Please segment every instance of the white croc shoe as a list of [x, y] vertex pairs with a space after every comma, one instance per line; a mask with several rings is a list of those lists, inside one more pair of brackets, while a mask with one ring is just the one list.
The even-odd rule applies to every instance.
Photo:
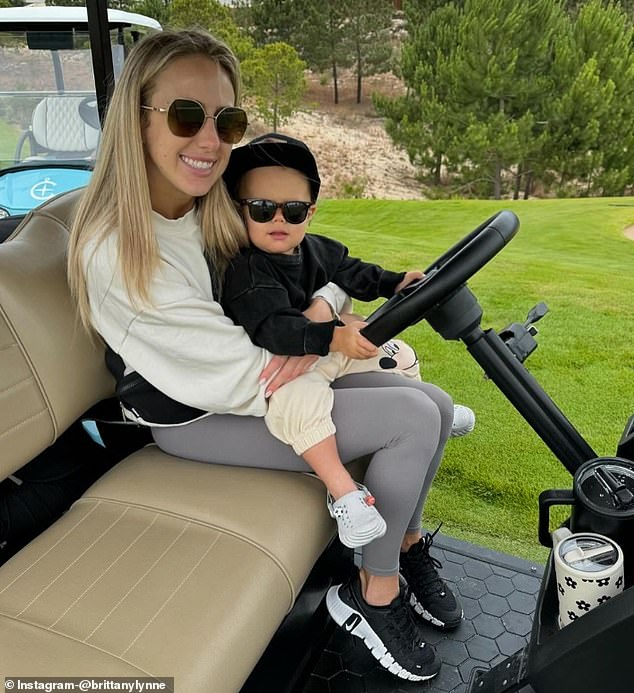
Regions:
[[456, 404], [454, 407], [454, 417], [450, 437], [460, 437], [469, 433], [474, 429], [476, 418], [474, 413], [470, 408], [463, 405]]
[[366, 487], [357, 483], [358, 490], [347, 493], [335, 501], [331, 495], [327, 494], [327, 506], [331, 515], [337, 522], [339, 538], [342, 543], [349, 548], [356, 548], [367, 544], [385, 534], [387, 529], [386, 522], [374, 506], [375, 500]]

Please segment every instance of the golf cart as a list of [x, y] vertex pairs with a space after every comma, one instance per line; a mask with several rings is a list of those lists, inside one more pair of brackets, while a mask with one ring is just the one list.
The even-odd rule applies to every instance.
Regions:
[[[323, 661], [336, 659], [323, 599], [328, 588], [351, 573], [354, 557], [335, 540], [335, 527], [325, 511], [322, 484], [309, 476], [263, 470], [229, 468], [172, 458], [151, 445], [143, 430], [114, 423], [113, 381], [104, 367], [102, 351], [78, 332], [66, 282], [64, 261], [69, 219], [80, 192], [72, 190], [33, 209], [0, 247], [0, 416], [2, 499], [7, 510], [27, 504], [38, 525], [17, 533], [12, 521], [0, 542], [0, 677], [166, 677], [169, 690], [206, 693], [244, 692], [466, 690], [462, 681], [451, 687], [440, 677], [428, 684], [403, 684], [386, 673], [374, 689], [367, 683], [375, 663], [345, 678], [329, 671]], [[515, 326], [505, 335], [480, 329], [481, 309], [466, 284], [518, 231], [518, 219], [505, 211], [486, 221], [428, 268], [425, 279], [392, 299], [370, 319], [366, 335], [377, 344], [424, 317], [445, 339], [459, 339], [567, 469], [573, 471], [597, 456], [524, 368], [521, 361], [533, 349], [531, 324]], [[471, 691], [594, 692], [620, 690], [628, 679], [623, 654], [632, 606], [631, 589], [561, 631], [555, 626], [556, 597], [549, 566], [538, 597], [532, 640], [508, 660], [473, 676]], [[602, 658], [601, 681], [577, 665], [591, 650]], [[617, 456], [631, 459], [631, 435], [626, 429]], [[102, 27], [106, 3], [90, 3]], [[83, 425], [106, 419], [93, 438]], [[438, 542], [444, 552], [458, 554], [460, 546]], [[97, 93], [108, 82], [96, 79]], [[363, 459], [353, 469], [362, 474]]]
[[[56, 194], [85, 185], [92, 171], [100, 135], [99, 104], [95, 87], [95, 78], [104, 84], [106, 64], [110, 66], [114, 80], [118, 76], [128, 49], [144, 32], [161, 29], [157, 21], [142, 15], [110, 9], [101, 35], [89, 26], [89, 15], [93, 10], [89, 2], [88, 7], [40, 7], [0, 8], [0, 62], [3, 66], [0, 79], [0, 217], [19, 217]], [[106, 45], [95, 44], [95, 36], [107, 43], [112, 52], [105, 51]], [[106, 105], [106, 92], [101, 95], [101, 104]]]
[[[81, 455], [97, 477], [65, 514], [0, 567], [1, 674], [8, 676], [175, 676], [175, 691], [300, 691], [337, 690], [305, 680], [331, 632], [322, 599], [329, 585], [351, 572], [351, 558], [333, 538], [334, 528], [323, 509], [323, 493], [316, 479], [288, 473], [224, 467], [174, 459], [153, 447], [128, 442], [132, 452], [103, 462], [74, 422], [99, 415], [94, 407], [110, 400], [113, 384], [105, 370], [101, 351], [73, 329], [74, 313], [68, 297], [63, 262], [69, 215], [78, 197], [77, 191], [62, 195], [33, 210], [0, 249], [0, 299], [4, 333], [2, 414], [4, 446], [3, 472], [7, 479], [29, 480], [29, 466], [50, 464], [50, 450], [62, 444], [62, 454]], [[523, 366], [516, 347], [531, 341], [517, 327], [507, 345], [495, 331], [480, 329], [481, 308], [465, 282], [511, 239], [519, 226], [515, 215], [504, 211], [476, 229], [428, 269], [424, 280], [395, 297], [368, 320], [367, 337], [379, 343], [423, 316], [447, 339], [461, 339], [489, 375], [566, 466], [579, 467], [597, 457]], [[634, 606], [630, 589], [560, 631], [556, 624], [557, 607], [551, 568], [547, 568], [539, 596], [531, 642], [502, 664], [476, 674], [470, 690], [495, 693], [617, 690], [627, 677], [625, 652]], [[369, 691], [415, 690], [414, 684], [383, 682]], [[604, 663], [593, 673], [576, 665], [592, 654]], [[631, 457], [633, 432], [627, 430], [617, 452]], [[276, 508], [284, 502], [284, 523]], [[32, 279], [26, 290], [23, 276]], [[417, 690], [455, 690], [432, 687]]]

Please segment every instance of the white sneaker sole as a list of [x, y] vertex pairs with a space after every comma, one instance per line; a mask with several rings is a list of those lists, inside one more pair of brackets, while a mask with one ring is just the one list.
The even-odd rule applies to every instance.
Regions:
[[412, 607], [417, 614], [423, 619], [433, 625], [440, 628], [444, 628], [445, 623], [440, 620], [436, 618], [425, 609], [416, 598], [413, 594], [410, 594], [410, 598], [409, 602]]
[[327, 593], [326, 604], [330, 615], [337, 624], [351, 634], [361, 639], [379, 664], [393, 674], [402, 679], [416, 682], [428, 680], [436, 676], [436, 673], [426, 676], [413, 674], [402, 667], [387, 650], [381, 639], [371, 627], [362, 614], [349, 606], [339, 598], [338, 591], [339, 585], [330, 588]]
[[[444, 630], [452, 630], [458, 626], [456, 625], [447, 628], [446, 623], [435, 617], [422, 606], [413, 593], [410, 593], [410, 598], [409, 603], [417, 614], [424, 620], [437, 627]], [[460, 621], [462, 621], [464, 617], [464, 613], [462, 610], [460, 616]]]

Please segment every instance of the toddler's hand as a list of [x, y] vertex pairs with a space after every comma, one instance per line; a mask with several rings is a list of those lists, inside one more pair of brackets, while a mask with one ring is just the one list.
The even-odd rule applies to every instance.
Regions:
[[395, 294], [397, 293], [414, 281], [417, 281], [421, 279], [425, 276], [423, 272], [419, 270], [413, 270], [405, 273], [403, 280], [396, 286], [395, 290]]
[[350, 358], [359, 359], [367, 359], [376, 355], [377, 351], [377, 347], [360, 334], [360, 330], [368, 324], [361, 321], [355, 321], [340, 327], [335, 327], [333, 337], [330, 346], [330, 351], [340, 352]]

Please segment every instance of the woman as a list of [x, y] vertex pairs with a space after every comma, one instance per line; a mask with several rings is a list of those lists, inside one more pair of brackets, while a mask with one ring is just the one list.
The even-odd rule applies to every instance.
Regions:
[[[221, 180], [233, 145], [242, 138], [247, 118], [239, 107], [239, 68], [233, 55], [225, 45], [201, 31], [167, 31], [148, 36], [134, 48], [126, 62], [109, 107], [95, 171], [78, 208], [70, 234], [69, 278], [83, 324], [104, 340], [129, 416], [151, 426], [156, 445], [171, 454], [204, 462], [303, 471], [310, 469], [292, 450], [269, 434], [265, 426], [266, 396], [313, 365], [312, 357], [276, 357], [253, 345], [242, 328], [230, 322], [215, 299], [227, 261], [247, 242], [244, 228]], [[333, 414], [342, 461], [372, 455], [365, 478], [388, 525], [386, 535], [363, 548], [363, 566], [350, 584], [330, 588], [327, 605], [336, 622], [363, 639], [383, 666], [401, 677], [416, 681], [434, 677], [441, 665], [432, 647], [423, 643], [416, 629], [414, 611], [438, 627], [457, 627], [463, 611], [436, 571], [438, 563], [428, 554], [432, 536], [421, 537], [421, 511], [451, 430], [453, 409], [450, 397], [433, 385], [379, 374], [361, 374], [336, 380]], [[325, 287], [309, 310], [311, 319], [327, 321], [341, 296]], [[407, 592], [399, 583], [399, 569], [409, 584]]]

